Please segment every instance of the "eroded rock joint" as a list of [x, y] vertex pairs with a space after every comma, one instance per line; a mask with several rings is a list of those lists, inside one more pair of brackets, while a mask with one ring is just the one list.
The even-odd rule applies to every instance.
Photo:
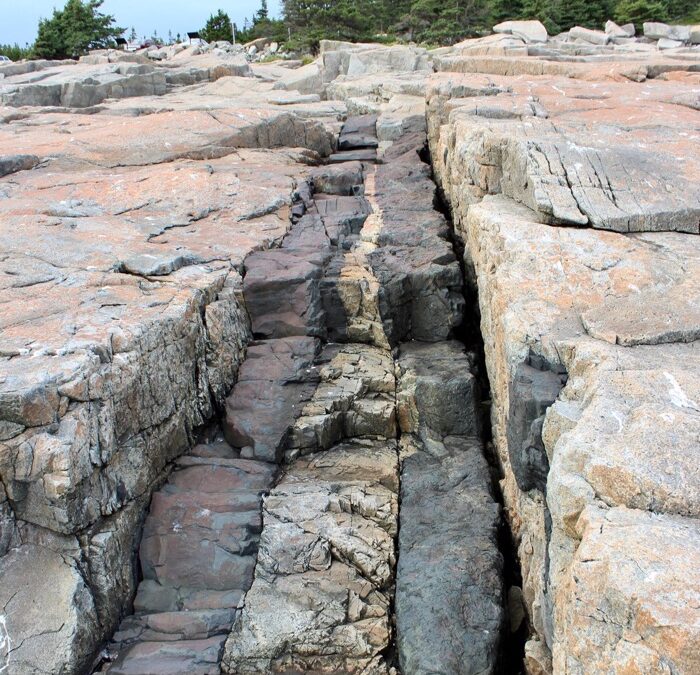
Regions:
[[[107, 51], [80, 61], [0, 64], [0, 461], [0, 672], [210, 673], [231, 672], [487, 673], [524, 668], [528, 675], [700, 671], [700, 547], [698, 482], [700, 287], [696, 29], [647, 23], [644, 38], [634, 38], [634, 26], [606, 25], [605, 33], [577, 27], [555, 38], [534, 22], [504, 22], [489, 36], [438, 49], [323, 41], [316, 62], [258, 62], [237, 46], [175, 47], [136, 55]], [[465, 344], [465, 318], [482, 332]]]

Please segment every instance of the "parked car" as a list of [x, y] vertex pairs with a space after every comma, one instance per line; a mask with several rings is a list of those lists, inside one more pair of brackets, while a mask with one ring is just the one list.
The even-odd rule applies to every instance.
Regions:
[[3, 55], [0, 55], [0, 63], [4, 63], [9, 62], [12, 60], [8, 57]]

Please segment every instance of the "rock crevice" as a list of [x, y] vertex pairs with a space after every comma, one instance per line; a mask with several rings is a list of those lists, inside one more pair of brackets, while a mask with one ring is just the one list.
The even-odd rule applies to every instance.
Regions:
[[[699, 314], [684, 299], [696, 295], [697, 240], [697, 198], [684, 190], [682, 195], [640, 178], [622, 187], [612, 175], [664, 177], [671, 167], [677, 134], [670, 131], [669, 119], [690, 120], [662, 81], [635, 86], [604, 85], [603, 98], [585, 96], [575, 80], [518, 79], [437, 73], [428, 87], [428, 129], [436, 178], [453, 214], [457, 236], [463, 241], [466, 267], [478, 287], [486, 366], [491, 386], [493, 440], [500, 468], [505, 511], [517, 550], [522, 576], [522, 602], [531, 636], [524, 650], [528, 672], [655, 671], [665, 662], [680, 672], [694, 672], [698, 663], [674, 646], [676, 638], [687, 645], [697, 640], [695, 612], [684, 599], [697, 593], [697, 574], [688, 574], [676, 585], [678, 564], [658, 556], [663, 546], [675, 547], [680, 532], [695, 531], [695, 480], [690, 466], [697, 454], [696, 419], [680, 402], [694, 400], [695, 387], [677, 368], [697, 370], [697, 356], [693, 336]], [[636, 128], [636, 119], [648, 131], [655, 119], [653, 152], [646, 155], [616, 141], [614, 150], [603, 150], [606, 135], [617, 127], [613, 109], [621, 104], [628, 113], [623, 135]], [[526, 90], [538, 99], [540, 114], [481, 115], [481, 106], [518, 109]], [[533, 132], [545, 131], [556, 117], [552, 131], [565, 139], [568, 151], [592, 161], [560, 168], [574, 161], [554, 143], [531, 142]], [[570, 194], [597, 214], [575, 228], [575, 215], [565, 215]], [[655, 592], [657, 574], [670, 584], [663, 598]], [[686, 543], [687, 560], [696, 560], [694, 539]], [[630, 541], [624, 545], [620, 533], [629, 527]], [[679, 610], [671, 629], [665, 618]], [[659, 529], [647, 529], [651, 518], [657, 520]], [[607, 97], [619, 90], [624, 97]]]
[[0, 641], [0, 671], [82, 673], [112, 635], [95, 668], [125, 675], [238, 672], [475, 673], [698, 672], [698, 537], [698, 287], [697, 31], [650, 24], [637, 40], [630, 25], [549, 37], [539, 22], [505, 22], [490, 36], [436, 49], [323, 42], [316, 62], [263, 62], [233, 45], [155, 50], [134, 56], [107, 51], [70, 64], [41, 62], [0, 66]]

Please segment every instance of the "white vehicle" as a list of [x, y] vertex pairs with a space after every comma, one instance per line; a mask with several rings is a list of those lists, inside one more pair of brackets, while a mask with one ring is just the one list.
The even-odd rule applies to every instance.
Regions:
[[0, 56], [0, 63], [10, 62], [12, 60], [7, 57], [8, 56], [0, 55]]

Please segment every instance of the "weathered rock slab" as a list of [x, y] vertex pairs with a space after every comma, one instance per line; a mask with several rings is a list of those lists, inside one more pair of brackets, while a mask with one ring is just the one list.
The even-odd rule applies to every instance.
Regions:
[[250, 346], [237, 383], [226, 404], [226, 420], [223, 427], [227, 439], [233, 446], [243, 449], [243, 455], [274, 462], [280, 460], [286, 447], [290, 430], [316, 386], [318, 375], [314, 362], [318, 349], [317, 340], [303, 336], [257, 342]]
[[493, 27], [494, 32], [511, 34], [522, 39], [527, 43], [539, 43], [546, 42], [548, 37], [547, 30], [541, 22], [532, 20], [534, 21], [507, 21], [500, 23]]
[[398, 467], [395, 442], [364, 442], [345, 443], [322, 453], [294, 461], [279, 484], [265, 500], [263, 530], [255, 581], [246, 598], [246, 606], [236, 622], [227, 642], [222, 666], [225, 672], [240, 673], [304, 671], [362, 673], [387, 673], [387, 667], [381, 655], [391, 639], [390, 608], [395, 553], [393, 537], [397, 530], [398, 498], [396, 492]]
[[[94, 634], [98, 629], [98, 619], [92, 595], [82, 575], [78, 561], [71, 559], [70, 553], [64, 558], [58, 544], [58, 550], [51, 550], [58, 542], [28, 543], [13, 549], [0, 559], [0, 604], [3, 608], [0, 618], [0, 668], [9, 672], [36, 672], [37, 664], [59, 663], [64, 672], [79, 672], [87, 666], [94, 642]], [[41, 597], [52, 598], [51, 602], [46, 604], [37, 601]], [[73, 553], [79, 550], [75, 541]]]
[[443, 442], [407, 437], [402, 441], [400, 554], [397, 570], [396, 608], [399, 658], [402, 672], [419, 673], [442, 672], [469, 674], [493, 672], [501, 637], [503, 617], [502, 561], [497, 542], [499, 510], [490, 493], [490, 475], [479, 440], [451, 437]]
[[[464, 186], [467, 198], [474, 203], [487, 194], [502, 193], [530, 207], [546, 222], [631, 232], [670, 230], [698, 234], [699, 213], [696, 175], [699, 169], [693, 159], [685, 163], [683, 172], [677, 173], [678, 150], [687, 147], [684, 129], [694, 128], [694, 111], [677, 102], [678, 86], [654, 81], [634, 88], [611, 83], [599, 88], [596, 97], [586, 96], [588, 85], [569, 80], [548, 81], [532, 78], [526, 82], [489, 78], [488, 83], [510, 88], [487, 98], [464, 92], [465, 84], [474, 90], [487, 79], [478, 76], [465, 78], [458, 85], [452, 77], [436, 76], [429, 92], [429, 110], [436, 124], [446, 124], [444, 144], [455, 146], [455, 136], [460, 137], [459, 149], [450, 167], [445, 168]], [[652, 131], [649, 125], [652, 118], [658, 120]], [[650, 99], [658, 102], [652, 109], [649, 105]]]
[[503, 618], [502, 560], [497, 541], [500, 511], [491, 494], [491, 478], [479, 435], [481, 427], [478, 388], [472, 372], [472, 361], [458, 342], [433, 344], [408, 343], [400, 345], [397, 403], [402, 433], [400, 444], [401, 472], [401, 522], [396, 592], [397, 641], [399, 661], [403, 672], [490, 673], [495, 667], [501, 637]]
[[555, 646], [554, 671], [582, 673], [603, 669], [618, 673], [631, 669], [641, 672], [662, 672], [666, 670], [691, 673], [700, 668], [700, 631], [698, 627], [700, 614], [696, 601], [700, 593], [700, 536], [697, 519], [687, 519], [621, 508], [604, 511], [589, 507], [582, 515], [578, 525], [581, 541], [572, 562], [571, 593], [576, 602], [560, 604], [564, 629], [561, 642]]

